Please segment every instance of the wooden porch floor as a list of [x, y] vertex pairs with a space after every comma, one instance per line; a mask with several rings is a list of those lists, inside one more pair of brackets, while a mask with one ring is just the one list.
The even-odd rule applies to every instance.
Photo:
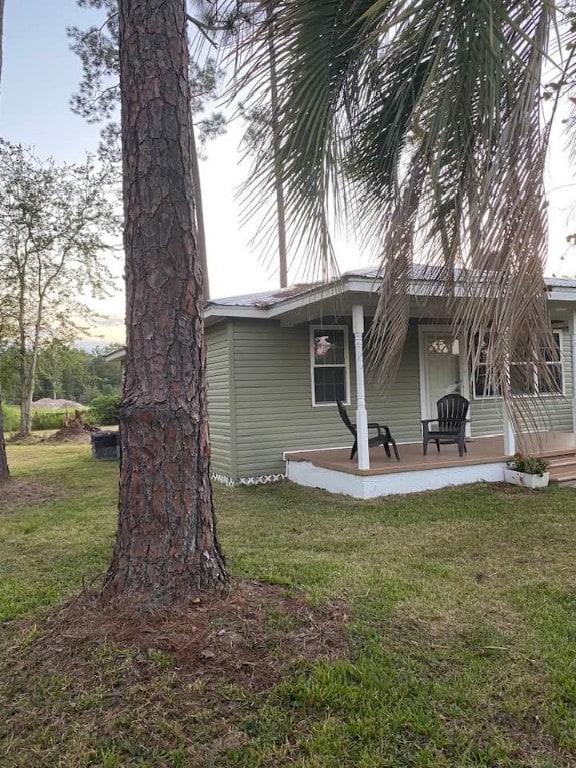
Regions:
[[[286, 460], [311, 462], [314, 466], [357, 475], [376, 475], [397, 473], [427, 469], [435, 469], [502, 462], [509, 458], [504, 452], [503, 436], [482, 438], [472, 438], [467, 441], [467, 451], [461, 459], [456, 445], [441, 446], [441, 453], [437, 452], [436, 447], [433, 443], [429, 444], [427, 457], [422, 455], [422, 443], [399, 444], [398, 448], [401, 460], [387, 459], [382, 446], [370, 448], [370, 470], [358, 470], [357, 457], [351, 462], [349, 458], [350, 448], [289, 452], [285, 454]], [[517, 438], [517, 450], [524, 453], [548, 457], [575, 453], [573, 433], [548, 432], [546, 433], [526, 433]]]

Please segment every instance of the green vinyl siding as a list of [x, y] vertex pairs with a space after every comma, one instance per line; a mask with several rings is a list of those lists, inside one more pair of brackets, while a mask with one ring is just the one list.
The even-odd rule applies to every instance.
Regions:
[[[573, 395], [573, 365], [570, 334], [566, 329], [561, 335], [564, 389], [564, 396], [544, 396], [539, 400], [531, 398], [518, 398], [519, 411], [529, 412], [530, 416], [524, 417], [524, 425], [526, 430], [533, 430], [567, 432], [572, 432], [573, 428], [571, 399]], [[475, 399], [472, 395], [470, 410], [470, 419], [472, 436], [479, 437], [498, 434], [502, 434], [503, 428], [502, 403], [500, 398]]]
[[[353, 438], [340, 420], [335, 404], [312, 406], [309, 324], [283, 328], [278, 321], [237, 319], [225, 321], [208, 330], [208, 358], [209, 404], [213, 472], [236, 481], [283, 473], [285, 466], [282, 456], [284, 452], [350, 446]], [[397, 442], [418, 442], [421, 438], [421, 417], [418, 324], [412, 320], [397, 376], [387, 392], [370, 371], [366, 371], [366, 402], [369, 419], [389, 426]], [[572, 369], [571, 338], [567, 331], [562, 333], [564, 397], [546, 397], [532, 407], [536, 428], [572, 432]], [[470, 413], [472, 437], [502, 434], [502, 404], [500, 399], [472, 399]], [[356, 403], [354, 343], [351, 325], [341, 321], [337, 324], [347, 326], [350, 370], [350, 401]], [[354, 404], [348, 410], [354, 420]]]
[[[287, 329], [272, 321], [234, 321], [234, 386], [236, 407], [238, 476], [242, 478], [284, 472], [283, 452], [347, 446], [351, 446], [352, 438], [341, 421], [335, 405], [312, 406], [310, 354], [310, 334], [308, 324]], [[418, 440], [420, 433], [420, 408], [417, 336], [415, 328], [410, 334], [397, 379], [397, 385], [388, 396], [384, 396], [376, 380], [367, 375], [366, 395], [369, 418], [388, 423], [397, 441]], [[354, 403], [356, 397], [353, 337], [350, 326], [348, 332], [351, 398]]]
[[421, 439], [421, 417], [419, 355], [417, 325], [411, 323], [397, 374], [392, 384], [384, 394], [383, 384], [379, 383], [376, 376], [367, 371], [366, 376], [366, 400], [369, 419], [389, 426], [396, 442], [413, 442]]
[[233, 402], [233, 373], [230, 366], [232, 342], [232, 327], [225, 322], [215, 327], [207, 329], [208, 408], [209, 412], [210, 436], [212, 450], [211, 467], [213, 473], [234, 479], [235, 475], [235, 456]]

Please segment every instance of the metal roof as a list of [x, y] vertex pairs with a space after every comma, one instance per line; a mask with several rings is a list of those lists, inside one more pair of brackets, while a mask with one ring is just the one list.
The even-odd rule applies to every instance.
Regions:
[[[329, 288], [334, 287], [340, 283], [343, 287], [351, 279], [376, 280], [382, 275], [379, 267], [368, 267], [349, 271], [342, 273], [341, 277], [324, 284], [319, 282], [306, 284], [297, 284], [286, 288], [215, 299], [211, 299], [207, 304], [207, 309], [217, 313], [219, 307], [244, 307], [258, 309], [268, 309], [276, 306], [289, 299], [300, 297], [315, 291], [319, 288]], [[445, 278], [445, 272], [442, 267], [419, 264], [414, 264], [412, 272], [412, 279], [418, 281], [433, 281]], [[545, 277], [544, 281], [547, 288], [555, 288], [576, 289], [576, 279]]]

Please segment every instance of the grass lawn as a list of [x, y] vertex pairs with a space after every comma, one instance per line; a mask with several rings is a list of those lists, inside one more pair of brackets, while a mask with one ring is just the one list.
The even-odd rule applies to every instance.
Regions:
[[[101, 615], [85, 597], [65, 608], [63, 603], [105, 570], [114, 537], [117, 464], [91, 461], [88, 445], [16, 445], [9, 448], [10, 467], [23, 490], [15, 503], [3, 504], [0, 485], [0, 767], [5, 768], [70, 768], [142, 766], [153, 768], [278, 768], [338, 768], [512, 766], [551, 768], [576, 765], [576, 490], [554, 486], [540, 493], [512, 487], [484, 485], [364, 502], [281, 484], [256, 488], [216, 489], [219, 531], [236, 590], [225, 604], [196, 606], [197, 613], [157, 612], [131, 632], [126, 619], [120, 634], [109, 631], [111, 611]], [[218, 643], [230, 639], [227, 655]]]

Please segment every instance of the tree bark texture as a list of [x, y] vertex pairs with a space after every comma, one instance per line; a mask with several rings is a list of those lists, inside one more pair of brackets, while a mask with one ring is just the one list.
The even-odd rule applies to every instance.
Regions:
[[120, 0], [119, 6], [124, 192], [127, 310], [127, 351], [120, 425], [122, 448], [118, 532], [112, 560], [104, 586], [105, 597], [143, 596], [148, 600], [165, 603], [187, 600], [200, 590], [210, 589], [228, 581], [217, 537], [210, 474], [210, 450], [207, 409], [202, 270], [197, 257], [191, 165], [191, 117], [188, 81], [188, 54], [185, 0]]
[[31, 350], [28, 352], [26, 348], [25, 331], [22, 324], [20, 338], [21, 367], [20, 376], [21, 381], [20, 414], [20, 435], [25, 436], [31, 435], [32, 429], [32, 408], [38, 362], [42, 317], [42, 303], [39, 303], [34, 333], [34, 337]]

